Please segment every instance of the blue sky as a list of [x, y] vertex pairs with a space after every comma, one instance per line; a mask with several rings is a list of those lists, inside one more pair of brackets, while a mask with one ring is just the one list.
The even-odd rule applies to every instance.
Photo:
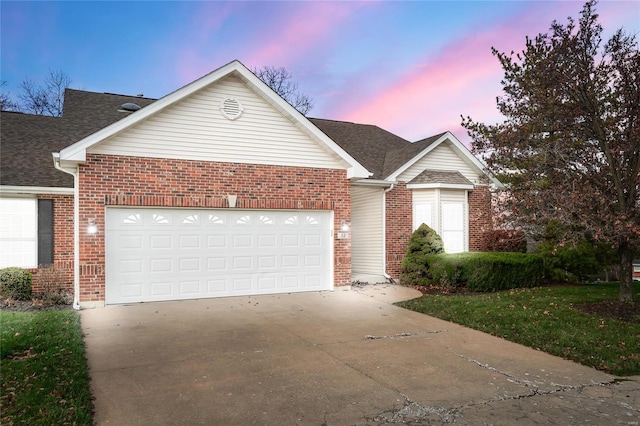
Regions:
[[[7, 82], [5, 89], [15, 96], [21, 81], [26, 77], [42, 82], [49, 69], [62, 70], [72, 78], [72, 88], [94, 91], [161, 97], [236, 58], [250, 68], [267, 65], [287, 67], [304, 92], [316, 101], [310, 116], [375, 124], [410, 140], [417, 140], [449, 129], [464, 142], [469, 142], [466, 133], [459, 125], [461, 115], [470, 115], [477, 120], [493, 123], [500, 118], [495, 108], [495, 97], [500, 94], [501, 67], [491, 53], [492, 46], [501, 51], [523, 50], [526, 35], [532, 37], [547, 30], [554, 19], [564, 23], [569, 15], [577, 18], [584, 1], [341, 1], [274, 1], [251, 2], [193, 1], [112, 1], [108, 2], [78, 1], [57, 2], [1, 1], [1, 79]], [[640, 31], [640, 1], [601, 0], [597, 8], [607, 36], [620, 26], [637, 35]]]

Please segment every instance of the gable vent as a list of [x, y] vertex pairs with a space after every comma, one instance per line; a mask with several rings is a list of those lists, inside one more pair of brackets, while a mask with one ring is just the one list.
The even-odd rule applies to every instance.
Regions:
[[231, 120], [235, 120], [239, 118], [243, 113], [243, 109], [242, 105], [238, 100], [234, 98], [228, 97], [223, 100], [220, 107], [222, 113], [227, 119]]

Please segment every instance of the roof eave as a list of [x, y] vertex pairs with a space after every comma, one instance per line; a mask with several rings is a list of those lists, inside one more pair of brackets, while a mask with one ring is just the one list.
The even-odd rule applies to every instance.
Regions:
[[417, 183], [415, 184], [407, 184], [407, 189], [454, 189], [471, 190], [475, 189], [473, 184], [460, 184], [438, 183]]

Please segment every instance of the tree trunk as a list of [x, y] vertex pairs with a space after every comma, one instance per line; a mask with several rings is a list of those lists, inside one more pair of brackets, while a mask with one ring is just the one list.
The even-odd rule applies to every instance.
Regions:
[[618, 251], [620, 255], [620, 291], [619, 300], [623, 303], [632, 303], [635, 299], [633, 277], [632, 279], [633, 257], [634, 253], [626, 241], [621, 243]]

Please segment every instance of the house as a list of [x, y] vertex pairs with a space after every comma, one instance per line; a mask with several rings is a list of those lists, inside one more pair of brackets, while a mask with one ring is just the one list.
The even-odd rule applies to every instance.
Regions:
[[632, 270], [632, 279], [636, 281], [640, 281], [640, 259], [637, 259], [633, 261]]
[[410, 235], [420, 223], [427, 223], [442, 236], [447, 252], [478, 250], [483, 232], [491, 228], [490, 189], [502, 186], [450, 132], [412, 143], [375, 126], [304, 117], [236, 60], [160, 99], [66, 90], [63, 118], [54, 118], [2, 112], [1, 217], [1, 267], [12, 265], [32, 268], [37, 283], [37, 265], [52, 264], [62, 271], [74, 290], [76, 308], [107, 304], [306, 291], [329, 290], [359, 280], [374, 281], [397, 279]]

